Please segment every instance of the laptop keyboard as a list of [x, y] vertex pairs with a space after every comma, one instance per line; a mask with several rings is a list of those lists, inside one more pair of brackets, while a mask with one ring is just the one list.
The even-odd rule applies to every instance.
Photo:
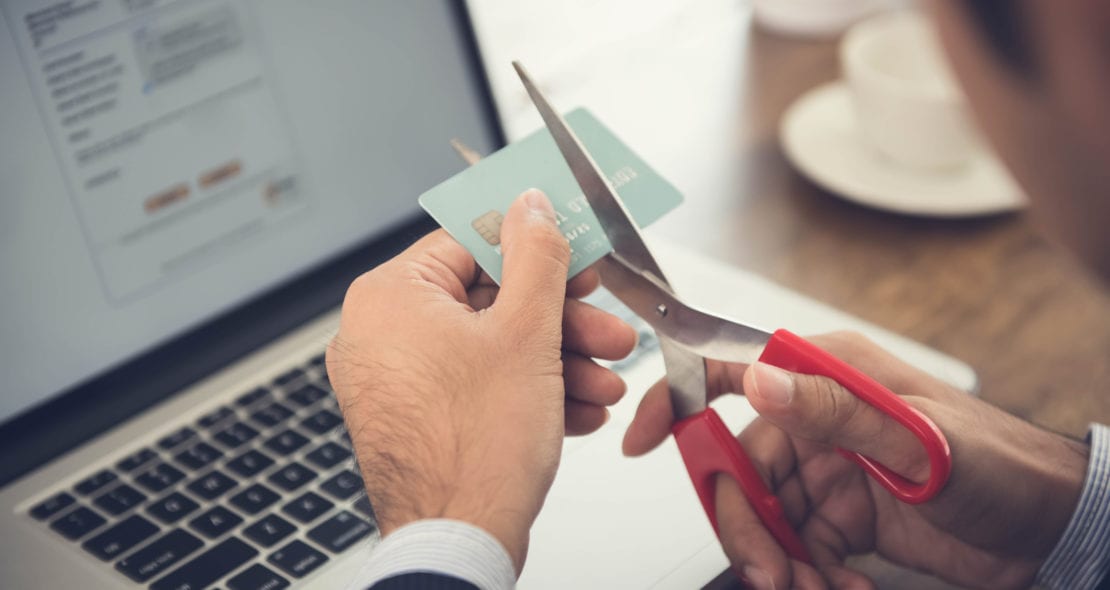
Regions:
[[[197, 589], [215, 585], [232, 590], [281, 589], [327, 564], [330, 558], [378, 538], [374, 514], [352, 456], [351, 443], [324, 370], [323, 354], [278, 376], [269, 386], [256, 387], [188, 424], [176, 424], [152, 445], [138, 448], [109, 467], [101, 468], [34, 505], [27, 514], [133, 581], [157, 589]], [[610, 365], [618, 374], [658, 348], [654, 332], [609, 293], [601, 289], [587, 300], [636, 326], [641, 336], [636, 350], [626, 359]]]
[[283, 588], [327, 563], [329, 559], [378, 536], [373, 512], [354, 462], [349, 442], [320, 355], [276, 378], [270, 386], [256, 388], [187, 425], [177, 425], [152, 445], [138, 448], [109, 467], [101, 468], [32, 507], [27, 514], [131, 580], [158, 590], [208, 587], [218, 583], [233, 590]]

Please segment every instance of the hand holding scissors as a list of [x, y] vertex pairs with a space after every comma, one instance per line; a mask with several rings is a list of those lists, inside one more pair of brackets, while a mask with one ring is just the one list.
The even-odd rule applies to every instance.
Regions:
[[569, 126], [542, 95], [519, 64], [514, 64], [527, 90], [608, 237], [614, 251], [597, 263], [604, 286], [655, 330], [661, 343], [672, 404], [677, 421], [672, 430], [692, 481], [711, 524], [717, 530], [715, 487], [717, 474], [726, 474], [737, 482], [764, 526], [791, 558], [811, 564], [809, 552], [787, 520], [778, 498], [770, 491], [746, 453], [707, 402], [705, 359], [749, 364], [757, 361], [793, 372], [829, 377], [865, 402], [892, 418], [921, 442], [930, 464], [929, 478], [923, 482], [910, 481], [880, 463], [858, 453], [842, 451], [893, 496], [907, 504], [929, 501], [944, 487], [951, 469], [951, 454], [945, 437], [930, 419], [871, 378], [809, 342], [785, 330], [769, 332], [696, 309], [677, 296], [643, 240], [640, 231], [620, 199]]

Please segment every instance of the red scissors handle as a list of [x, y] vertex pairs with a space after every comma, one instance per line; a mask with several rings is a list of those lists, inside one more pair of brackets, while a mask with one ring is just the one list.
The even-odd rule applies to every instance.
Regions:
[[[951, 470], [951, 453], [946, 439], [934, 423], [898, 396], [861, 372], [805, 340], [785, 330], [774, 332], [759, 360], [792, 372], [824, 376], [834, 380], [864, 401], [888, 415], [915, 435], [925, 448], [930, 464], [929, 479], [923, 483], [916, 483], [901, 476], [880, 463], [858, 453], [840, 449], [841, 454], [857, 463], [895, 497], [904, 502], [915, 504], [930, 500], [944, 487]], [[791, 558], [811, 564], [809, 553], [787, 519], [779, 500], [770, 490], [734, 435], [730, 432], [712, 408], [677, 422], [672, 430], [692, 481], [707, 515], [719, 536], [716, 514], [716, 475], [725, 473], [736, 481], [763, 524]]]
[[765, 527], [791, 558], [812, 564], [810, 554], [787, 519], [779, 500], [769, 489], [737, 439], [728, 429], [715, 411], [710, 408], [675, 423], [672, 430], [687, 469], [703, 507], [716, 533], [720, 535], [716, 511], [716, 476], [721, 473], [732, 477], [739, 485], [745, 497]]
[[927, 454], [930, 466], [929, 479], [922, 483], [916, 483], [896, 473], [880, 463], [858, 453], [840, 449], [841, 454], [858, 464], [890, 493], [902, 502], [916, 504], [930, 500], [945, 486], [951, 471], [951, 453], [947, 440], [934, 422], [900, 397], [860, 371], [804, 339], [786, 330], [777, 330], [766, 345], [759, 361], [796, 373], [819, 375], [832, 379], [862, 400], [890, 417], [909, 431], [919, 440]]

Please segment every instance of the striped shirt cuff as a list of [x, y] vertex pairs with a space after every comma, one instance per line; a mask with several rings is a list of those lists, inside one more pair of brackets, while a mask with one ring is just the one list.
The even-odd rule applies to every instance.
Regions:
[[1063, 536], [1038, 573], [1037, 582], [1043, 587], [1054, 590], [1086, 590], [1096, 588], [1110, 573], [1110, 427], [1093, 423], [1087, 436], [1091, 446], [1089, 463], [1085, 482], [1077, 508]]
[[394, 531], [372, 550], [369, 558], [348, 589], [365, 589], [382, 580], [403, 574], [421, 572], [445, 575], [469, 582], [483, 590], [507, 590], [515, 586], [515, 571], [509, 555], [500, 543], [484, 530], [468, 523], [447, 519], [428, 519], [412, 523]]

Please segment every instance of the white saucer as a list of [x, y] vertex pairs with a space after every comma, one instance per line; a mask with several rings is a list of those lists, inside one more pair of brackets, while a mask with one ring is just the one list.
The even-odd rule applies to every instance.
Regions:
[[786, 112], [779, 129], [780, 140], [787, 157], [803, 174], [822, 187], [847, 199], [871, 207], [904, 214], [938, 217], [967, 217], [995, 214], [1018, 209], [1025, 205], [1025, 199], [1016, 183], [993, 154], [984, 149], [978, 150], [968, 162], [956, 169], [940, 171], [917, 170], [892, 162], [866, 143], [856, 128], [855, 115], [846, 83], [838, 81], [817, 88], [800, 97]]

